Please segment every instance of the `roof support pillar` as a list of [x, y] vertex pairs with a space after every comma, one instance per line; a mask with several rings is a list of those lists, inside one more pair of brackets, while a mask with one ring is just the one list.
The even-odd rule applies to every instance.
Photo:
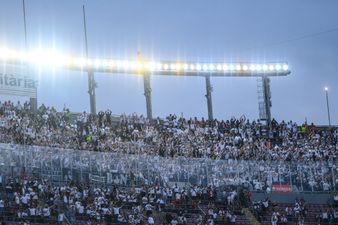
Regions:
[[95, 115], [96, 113], [96, 93], [95, 95], [96, 83], [94, 77], [94, 72], [91, 70], [89, 70], [88, 73], [88, 92], [90, 99], [90, 110], [91, 114]]
[[206, 84], [206, 93], [205, 97], [207, 98], [208, 116], [209, 121], [212, 121], [213, 120], [213, 116], [212, 99], [212, 93], [213, 89], [211, 85], [210, 76], [206, 76], [205, 78]]
[[150, 76], [149, 74], [145, 74], [143, 75], [144, 85], [144, 94], [146, 99], [146, 103], [147, 117], [150, 121], [152, 118], [152, 104], [151, 91]]

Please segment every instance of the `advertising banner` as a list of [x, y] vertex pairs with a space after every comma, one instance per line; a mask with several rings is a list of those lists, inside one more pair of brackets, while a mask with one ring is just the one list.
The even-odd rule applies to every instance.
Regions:
[[273, 184], [272, 187], [272, 192], [274, 193], [278, 193], [282, 194], [291, 193], [292, 191], [292, 187], [290, 185], [286, 184]]
[[5, 64], [7, 65], [0, 65], [0, 95], [22, 96], [26, 96], [32, 98], [36, 98], [37, 94], [37, 82], [34, 77], [34, 76], [28, 74], [28, 70], [26, 66], [22, 65], [22, 66], [11, 65]]

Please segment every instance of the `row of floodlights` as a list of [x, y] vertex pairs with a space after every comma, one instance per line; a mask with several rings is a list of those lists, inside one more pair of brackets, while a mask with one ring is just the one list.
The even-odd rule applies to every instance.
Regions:
[[170, 62], [160, 62], [150, 61], [150, 62], [139, 60], [132, 61], [122, 60], [92, 59], [71, 57], [65, 56], [54, 51], [50, 51], [42, 50], [30, 52], [18, 52], [4, 48], [0, 48], [0, 61], [12, 61], [32, 64], [40, 66], [65, 67], [80, 68], [78, 69], [87, 68], [100, 70], [117, 71], [130, 71], [135, 72], [140, 71], [177, 72], [245, 72], [249, 73], [256, 72], [285, 72], [289, 70], [288, 64], [272, 63], [274, 64], [242, 64], [232, 63], [228, 64], [222, 63], [192, 63]]

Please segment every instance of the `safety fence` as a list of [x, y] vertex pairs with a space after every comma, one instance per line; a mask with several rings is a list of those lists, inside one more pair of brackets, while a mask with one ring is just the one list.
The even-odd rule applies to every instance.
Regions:
[[152, 185], [156, 184], [165, 185], [169, 183], [187, 183], [191, 185], [213, 185], [217, 187], [226, 185], [245, 186], [254, 191], [265, 191], [278, 193], [299, 192], [331, 192], [337, 190], [337, 161], [313, 161], [293, 163], [281, 161], [250, 161], [228, 160], [217, 160], [179, 157], [173, 158], [136, 154], [122, 154], [110, 152], [99, 152], [52, 148], [48, 147], [27, 146], [12, 144], [0, 144], [0, 176], [19, 176], [23, 174], [34, 177], [48, 179], [53, 182], [67, 182], [73, 180], [94, 185], [122, 185], [126, 186], [139, 185]]

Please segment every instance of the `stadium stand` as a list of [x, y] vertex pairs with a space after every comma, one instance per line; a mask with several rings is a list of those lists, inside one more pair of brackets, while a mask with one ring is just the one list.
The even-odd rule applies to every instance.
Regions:
[[253, 192], [273, 193], [278, 192], [320, 192], [333, 193], [338, 187], [336, 155], [338, 130], [334, 128], [320, 128], [313, 125], [273, 121], [268, 127], [258, 121], [249, 121], [244, 116], [239, 119], [233, 118], [227, 121], [178, 118], [174, 115], [149, 121], [142, 116], [132, 115], [123, 115], [117, 119], [112, 117], [112, 111], [99, 112], [97, 116], [89, 115], [85, 112], [74, 116], [66, 107], [62, 112], [58, 112], [52, 107], [40, 106], [37, 113], [31, 113], [28, 103], [22, 104], [8, 101], [0, 104], [0, 217], [8, 224], [170, 224], [266, 224], [319, 224], [337, 224], [337, 209], [338, 195], [334, 194], [330, 203], [320, 205], [307, 203], [303, 200], [296, 200], [295, 204], [272, 202], [269, 198], [263, 201], [254, 201], [250, 198]]
[[[32, 113], [27, 102], [22, 106], [19, 101], [16, 105], [9, 101], [0, 104], [1, 126], [1, 139], [3, 143], [13, 143], [74, 149], [155, 155], [166, 157], [184, 156], [189, 157], [219, 159], [281, 161], [333, 161], [336, 157], [335, 153], [337, 146], [337, 129], [318, 129], [313, 125], [304, 124], [300, 126], [293, 122], [283, 122], [272, 121], [270, 127], [266, 127], [259, 122], [246, 120], [244, 116], [239, 119], [232, 118], [226, 121], [209, 121], [193, 119], [178, 118], [174, 115], [170, 115], [165, 119], [157, 119], [151, 122], [142, 116], [132, 115], [128, 116], [122, 115], [118, 123], [113, 123], [110, 110], [99, 112], [97, 116], [89, 115], [85, 112], [79, 114], [77, 118], [73, 120], [69, 109], [64, 108], [63, 112], [58, 112], [52, 107], [40, 106], [37, 113]], [[132, 144], [136, 148], [129, 148]]]

